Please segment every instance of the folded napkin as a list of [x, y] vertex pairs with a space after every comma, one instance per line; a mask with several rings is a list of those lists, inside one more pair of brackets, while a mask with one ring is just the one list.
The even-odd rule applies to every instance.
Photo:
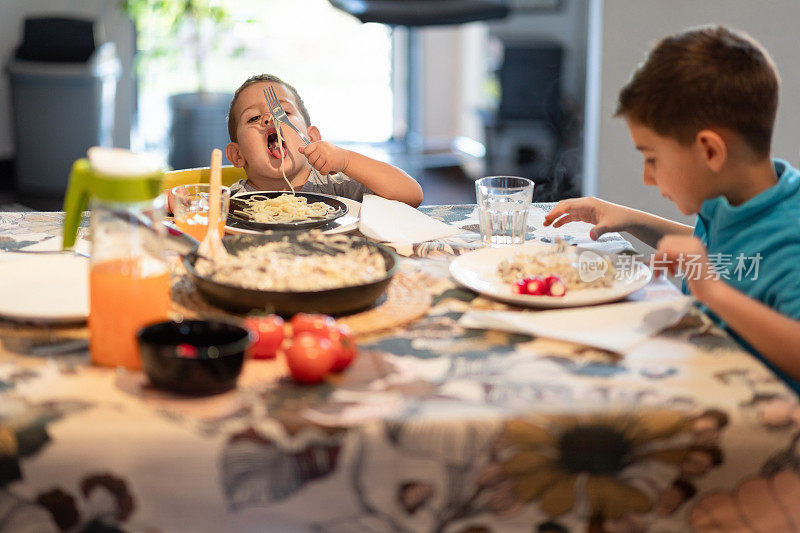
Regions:
[[460, 228], [445, 223], [430, 217], [402, 202], [387, 199], [374, 195], [366, 195], [363, 200], [360, 212], [359, 230], [363, 235], [378, 241], [403, 244], [410, 244], [452, 236], [462, 232]]
[[690, 297], [681, 296], [664, 300], [639, 302], [628, 302], [589, 307], [536, 312], [489, 311], [471, 311], [463, 315], [459, 321], [461, 327], [476, 329], [493, 329], [563, 340], [625, 354], [638, 344], [661, 331], [677, 323], [687, 312], [693, 301]]

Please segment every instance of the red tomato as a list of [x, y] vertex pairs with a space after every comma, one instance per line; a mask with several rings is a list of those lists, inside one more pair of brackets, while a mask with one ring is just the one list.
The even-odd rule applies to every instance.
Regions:
[[283, 341], [285, 336], [284, 329], [284, 320], [279, 316], [272, 314], [265, 316], [252, 316], [245, 319], [245, 326], [253, 332], [255, 336], [255, 340], [250, 350], [251, 356], [255, 359], [261, 359], [274, 358]]
[[290, 322], [293, 334], [296, 335], [302, 332], [309, 332], [324, 336], [327, 336], [328, 332], [336, 327], [335, 321], [331, 316], [320, 314], [316, 314], [298, 313], [292, 317]]
[[331, 329], [327, 337], [332, 343], [336, 352], [336, 360], [332, 369], [333, 372], [340, 372], [350, 365], [358, 353], [358, 349], [355, 341], [348, 327], [344, 325], [340, 325], [334, 329]]
[[330, 340], [308, 332], [296, 334], [285, 350], [287, 361], [292, 377], [300, 383], [316, 383], [322, 380], [327, 373], [332, 369], [336, 361], [336, 352]]

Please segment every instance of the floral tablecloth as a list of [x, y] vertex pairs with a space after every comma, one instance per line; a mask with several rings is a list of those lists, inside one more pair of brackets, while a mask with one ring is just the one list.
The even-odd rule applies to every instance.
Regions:
[[[359, 338], [361, 355], [344, 375], [317, 386], [300, 386], [287, 379], [282, 361], [248, 361], [237, 391], [208, 398], [180, 398], [150, 388], [142, 374], [91, 367], [86, 352], [48, 357], [15, 351], [12, 339], [4, 339], [0, 355], [0, 531], [250, 532], [277, 531], [385, 532], [726, 531], [796, 531], [800, 526], [800, 408], [796, 397], [768, 369], [694, 311], [677, 325], [622, 355], [540, 338], [458, 327], [458, 318], [469, 309], [507, 309], [456, 285], [446, 273], [451, 257], [479, 246], [474, 206], [437, 206], [421, 208], [431, 216], [462, 227], [465, 232], [452, 238], [402, 249], [404, 268], [414, 270], [435, 299], [426, 317], [394, 330]], [[0, 249], [14, 249], [46, 240], [60, 230], [61, 213], [0, 213]], [[571, 226], [560, 235], [575, 243], [590, 244], [585, 226]], [[651, 299], [675, 289], [654, 282], [633, 297]], [[600, 246], [619, 251], [629, 247], [621, 237], [611, 235]], [[529, 239], [551, 240], [555, 234], [533, 224]], [[536, 205], [542, 216], [550, 205]]]

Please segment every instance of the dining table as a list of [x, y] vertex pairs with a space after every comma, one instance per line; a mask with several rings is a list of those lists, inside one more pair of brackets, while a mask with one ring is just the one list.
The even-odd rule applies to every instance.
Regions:
[[[235, 390], [211, 396], [183, 396], [155, 389], [142, 372], [91, 365], [84, 324], [54, 326], [0, 319], [0, 533], [66, 531], [165, 532], [482, 532], [800, 531], [800, 405], [794, 392], [765, 365], [694, 305], [675, 323], [620, 352], [541, 335], [464, 326], [462, 316], [471, 311], [541, 312], [503, 303], [462, 286], [450, 276], [450, 262], [482, 247], [476, 205], [420, 206], [421, 213], [460, 229], [456, 235], [431, 241], [395, 245], [401, 264], [385, 301], [372, 310], [336, 319], [353, 326], [360, 354], [346, 371], [311, 386], [292, 381], [284, 359], [247, 360]], [[60, 239], [63, 212], [0, 212], [0, 256]], [[617, 254], [636, 254], [635, 248], [620, 234], [604, 235], [597, 243], [588, 237], [588, 224], [571, 223], [556, 231], [539, 223], [553, 203], [535, 203], [526, 242], [567, 242]], [[177, 272], [172, 276], [176, 313], [211, 317], [220, 311], [202, 303], [186, 277]], [[669, 279], [655, 277], [624, 301], [655, 302], [681, 296]], [[579, 331], [587, 325], [575, 320], [565, 326]], [[81, 233], [88, 234], [88, 214], [84, 216]]]

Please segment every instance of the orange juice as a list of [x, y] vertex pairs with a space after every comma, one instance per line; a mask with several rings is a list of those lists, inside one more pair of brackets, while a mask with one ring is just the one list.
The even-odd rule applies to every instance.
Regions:
[[[174, 221], [181, 231], [190, 235], [199, 241], [204, 239], [208, 230], [208, 212], [190, 212], [175, 217]], [[220, 235], [224, 235], [225, 219], [219, 220], [219, 227]]]
[[156, 259], [141, 258], [113, 259], [92, 265], [90, 269], [90, 306], [89, 325], [91, 358], [94, 363], [107, 366], [122, 366], [135, 370], [142, 368], [136, 336], [137, 329], [147, 324], [167, 319], [170, 302], [170, 286], [169, 273], [165, 266]]

